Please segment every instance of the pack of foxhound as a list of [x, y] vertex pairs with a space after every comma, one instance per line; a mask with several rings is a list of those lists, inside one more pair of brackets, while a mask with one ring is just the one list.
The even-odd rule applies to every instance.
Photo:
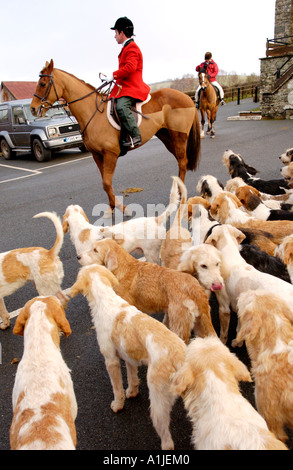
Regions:
[[[185, 184], [177, 177], [172, 176], [169, 203], [162, 215], [154, 217], [140, 217], [106, 227], [91, 224], [83, 208], [77, 205], [68, 206], [62, 219], [54, 212], [43, 212], [34, 216], [50, 218], [56, 229], [56, 241], [50, 250], [41, 247], [19, 248], [0, 254], [0, 329], [8, 329], [11, 319], [4, 302], [5, 298], [30, 281], [34, 282], [37, 295], [26, 303], [16, 318], [13, 333], [24, 337], [23, 355], [18, 365], [12, 392], [13, 415], [10, 431], [11, 450], [73, 450], [77, 448], [76, 420], [78, 409], [71, 373], [62, 356], [60, 335], [71, 335], [70, 319], [65, 314], [68, 303], [77, 295], [85, 296], [97, 339], [97, 346], [103, 356], [113, 394], [108, 402], [114, 414], [123, 409], [125, 401], [137, 396], [139, 389], [138, 366], [146, 365], [151, 419], [164, 451], [175, 449], [170, 429], [171, 411], [176, 400], [181, 399], [192, 426], [190, 439], [192, 448], [202, 450], [288, 450], [288, 429], [293, 429], [293, 149], [289, 149], [281, 157], [281, 172], [276, 179], [268, 181], [256, 176], [258, 171], [233, 150], [226, 150], [221, 159], [228, 173], [225, 185], [212, 175], [202, 175], [198, 180], [192, 195], [188, 195]], [[64, 276], [63, 265], [59, 255], [65, 236], [70, 237], [80, 268], [74, 284], [65, 291], [61, 289]], [[253, 382], [255, 403], [251, 404], [241, 392], [240, 382]], [[250, 361], [249, 369], [237, 356], [235, 349], [245, 345]], [[211, 295], [218, 306], [217, 312], [219, 328], [215, 329], [211, 313]], [[121, 361], [125, 361], [128, 389], [123, 388]], [[237, 322], [231, 332], [230, 318], [233, 314]], [[163, 321], [158, 320], [152, 315], [163, 312]]]

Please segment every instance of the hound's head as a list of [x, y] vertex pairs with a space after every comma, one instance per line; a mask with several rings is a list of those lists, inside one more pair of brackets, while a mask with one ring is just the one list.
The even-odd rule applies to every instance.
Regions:
[[100, 265], [94, 264], [82, 267], [79, 272], [76, 281], [69, 292], [69, 296], [73, 298], [80, 293], [90, 299], [95, 295], [103, 295], [103, 289], [99, 288], [95, 289], [97, 282], [102, 283], [102, 286], [106, 285], [113, 288], [117, 286], [118, 282], [117, 278], [105, 267]]
[[222, 183], [215, 177], [211, 175], [205, 175], [200, 178], [196, 188], [201, 197], [208, 200], [212, 200], [218, 193], [224, 189], [224, 187]]
[[37, 321], [38, 325], [42, 325], [43, 329], [39, 332], [43, 335], [46, 330], [51, 335], [56, 346], [59, 346], [60, 329], [67, 338], [71, 333], [71, 329], [68, 321], [65, 315], [65, 311], [59, 300], [54, 296], [43, 297], [39, 296], [27, 302], [25, 306], [22, 309], [17, 318], [13, 331], [14, 334], [23, 336], [26, 328], [30, 321]]
[[236, 197], [240, 200], [241, 204], [249, 211], [253, 211], [262, 203], [261, 198], [261, 193], [255, 188], [251, 186], [248, 185], [237, 188], [235, 192]]
[[249, 165], [247, 165], [240, 154], [236, 154], [231, 150], [226, 150], [223, 155], [222, 159], [223, 163], [227, 168], [229, 172], [229, 173], [233, 178], [236, 177], [241, 176], [240, 173], [241, 169], [246, 171], [250, 175], [254, 176], [258, 171], [253, 167]]
[[185, 251], [181, 257], [180, 263], [177, 270], [186, 272], [194, 276], [205, 289], [209, 291], [218, 291], [223, 289], [224, 280], [221, 273], [222, 257], [221, 253], [213, 246], [209, 244], [199, 244], [201, 245], [194, 246]]
[[74, 218], [75, 221], [79, 218], [83, 220], [84, 221], [89, 222], [89, 221], [82, 207], [78, 205], [72, 205], [68, 206], [64, 214], [63, 219], [63, 229], [64, 233], [68, 233], [67, 232], [70, 228], [69, 221], [70, 217]]
[[177, 394], [182, 396], [182, 398], [187, 400], [186, 403], [191, 403], [191, 398], [198, 396], [203, 393], [206, 386], [206, 375], [209, 371], [213, 371], [212, 375], [216, 377], [238, 392], [238, 381], [245, 381], [252, 382], [250, 374], [244, 363], [237, 358], [235, 354], [231, 353], [227, 347], [218, 338], [212, 337], [196, 338], [189, 343], [186, 352], [186, 358], [184, 364], [173, 377], [172, 388]]
[[226, 223], [227, 220], [231, 218], [234, 210], [239, 209], [242, 205], [238, 198], [234, 194], [227, 192], [223, 192], [218, 194], [215, 198], [211, 206], [210, 211], [211, 216], [217, 221], [222, 224]]
[[293, 162], [293, 148], [289, 148], [291, 149], [288, 149], [279, 157], [283, 164], [288, 165], [292, 160]]
[[96, 264], [106, 266], [110, 271], [114, 271], [118, 266], [119, 249], [124, 251], [124, 249], [112, 239], [103, 239], [93, 243], [92, 248], [82, 253], [77, 257], [81, 265], [85, 266], [86, 265]]
[[245, 238], [245, 234], [236, 228], [229, 224], [225, 224], [223, 225], [218, 225], [214, 227], [210, 236], [206, 239], [205, 243], [212, 245], [220, 250], [225, 247], [232, 243], [238, 247]]

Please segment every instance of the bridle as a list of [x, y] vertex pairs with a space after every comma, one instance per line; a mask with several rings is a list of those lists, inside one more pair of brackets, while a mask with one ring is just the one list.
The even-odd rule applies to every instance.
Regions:
[[43, 96], [41, 96], [35, 93], [34, 94], [33, 96], [37, 97], [41, 102], [41, 107], [44, 108], [45, 108], [44, 104], [50, 105], [49, 106], [49, 108], [54, 106], [47, 100], [47, 99], [50, 93], [52, 86], [53, 86], [55, 92], [56, 98], [56, 100], [57, 102], [59, 98], [57, 93], [53, 78], [53, 74], [48, 74], [40, 73], [39, 78], [48, 77], [50, 78], [49, 82], [46, 88]]
[[[101, 114], [104, 110], [104, 103], [108, 102], [111, 89], [112, 83], [116, 81], [113, 80], [110, 82], [103, 83], [97, 88], [85, 95], [77, 99], [67, 102], [53, 106], [48, 100], [48, 97], [50, 93], [52, 85], [56, 96], [56, 101], [60, 100], [59, 99], [56, 88], [53, 78], [53, 71], [51, 74], [41, 73], [39, 74], [39, 78], [48, 77], [50, 78], [49, 82], [44, 92], [43, 97], [35, 93], [33, 95], [41, 101], [41, 108], [49, 109], [56, 107], [66, 107], [71, 104], [82, 100], [96, 93], [96, 108], [93, 114], [81, 132], [82, 136], [98, 110]], [[100, 91], [108, 84], [108, 88], [104, 92], [99, 103], [98, 102], [99, 91]], [[117, 94], [117, 97], [122, 87], [120, 85], [116, 84], [118, 86], [119, 90]], [[101, 78], [102, 73], [99, 77]]]
[[[200, 84], [202, 90], [205, 91], [209, 85], [210, 84], [209, 79], [206, 84], [205, 80], [204, 78]], [[207, 76], [206, 72], [202, 71], [199, 75], [200, 75], [204, 74], [206, 78]]]

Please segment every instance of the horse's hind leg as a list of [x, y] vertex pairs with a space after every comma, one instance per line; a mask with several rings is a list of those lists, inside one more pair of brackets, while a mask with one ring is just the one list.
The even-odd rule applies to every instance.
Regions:
[[185, 177], [187, 169], [188, 161], [186, 150], [187, 141], [188, 137], [186, 133], [173, 131], [165, 129], [160, 129], [155, 135], [163, 142], [166, 147], [175, 157], [177, 161], [179, 170], [179, 174], [178, 175], [183, 182], [185, 181]]

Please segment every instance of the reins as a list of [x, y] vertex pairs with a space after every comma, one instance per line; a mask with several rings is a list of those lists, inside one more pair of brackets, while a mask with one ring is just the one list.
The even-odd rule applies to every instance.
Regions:
[[[50, 78], [49, 82], [45, 91], [43, 97], [34, 93], [34, 96], [41, 100], [41, 107], [45, 108], [44, 104], [49, 105], [50, 108], [59, 107], [65, 107], [69, 105], [83, 100], [96, 93], [96, 108], [94, 112], [90, 118], [82, 131], [80, 131], [83, 137], [85, 131], [97, 112], [103, 113], [104, 109], [104, 104], [109, 101], [109, 97], [111, 90], [112, 84], [115, 82], [119, 89], [117, 97], [122, 87], [113, 80], [112, 81], [103, 83], [97, 88], [85, 95], [81, 97], [71, 101], [56, 105], [52, 105], [47, 99], [53, 86], [55, 93], [57, 102], [59, 99], [53, 78], [53, 72], [50, 74], [46, 74], [40, 73], [39, 76], [41, 78], [46, 77]], [[108, 85], [108, 88], [102, 93], [99, 92]], [[98, 96], [101, 96], [100, 102], [98, 104]]]

